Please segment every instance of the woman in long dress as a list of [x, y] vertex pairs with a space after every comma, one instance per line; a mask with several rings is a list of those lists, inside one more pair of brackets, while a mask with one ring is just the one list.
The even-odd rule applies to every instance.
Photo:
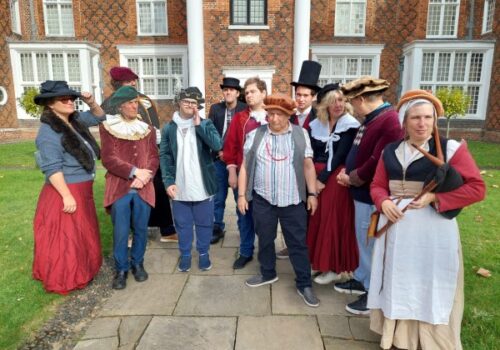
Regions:
[[[389, 220], [393, 223], [384, 235], [375, 240], [368, 305], [371, 310], [371, 329], [382, 335], [381, 344], [382, 349], [390, 349], [393, 345], [399, 349], [461, 349], [460, 331], [463, 308], [463, 266], [458, 226], [455, 218], [446, 218], [442, 213], [469, 205], [484, 199], [485, 187], [478, 169], [465, 144], [439, 137], [437, 133], [437, 117], [444, 114], [441, 102], [431, 94], [422, 90], [412, 90], [403, 96], [398, 106], [400, 121], [407, 135], [404, 140], [390, 144], [386, 147], [377, 167], [374, 180], [371, 186], [371, 195], [378, 210], [382, 213], [379, 224], [379, 228]], [[464, 184], [451, 191], [439, 193], [427, 192], [417, 200], [416, 196], [436, 173], [437, 167], [414, 146], [420, 147], [432, 155], [439, 156], [441, 147], [443, 160], [460, 174]], [[409, 211], [401, 211], [409, 204]]]
[[[50, 292], [65, 294], [73, 290], [85, 287], [99, 271], [102, 261], [99, 230], [92, 188], [95, 172], [95, 163], [99, 155], [99, 148], [95, 140], [88, 130], [88, 126], [97, 125], [101, 120], [94, 115], [104, 117], [104, 112], [95, 102], [91, 94], [78, 92], [70, 89], [65, 81], [46, 81], [41, 86], [41, 93], [35, 97], [35, 103], [43, 106], [40, 128], [36, 140], [36, 158], [38, 165], [45, 176], [46, 180], [39, 197], [34, 220], [34, 247], [33, 278], [42, 281], [44, 288]], [[79, 98], [90, 106], [90, 112], [75, 112], [74, 99]]]
[[335, 177], [344, 164], [360, 124], [349, 112], [349, 106], [339, 88], [339, 84], [327, 84], [318, 94], [317, 118], [310, 123], [310, 131], [311, 143], [314, 153], [313, 158], [317, 174], [317, 187], [320, 192], [318, 199], [318, 208], [315, 214], [309, 217], [307, 237], [307, 242], [312, 269], [322, 273], [313, 280], [317, 283], [322, 284], [328, 284], [338, 279], [340, 273], [354, 271], [358, 265], [358, 252], [354, 227], [354, 210], [353, 201], [348, 188], [338, 184]]

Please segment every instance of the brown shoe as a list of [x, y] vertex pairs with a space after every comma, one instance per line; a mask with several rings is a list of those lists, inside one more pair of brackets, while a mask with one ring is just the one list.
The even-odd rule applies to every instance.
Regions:
[[165, 236], [161, 236], [160, 238], [160, 242], [169, 243], [178, 243], [178, 236], [176, 233], [171, 235]]

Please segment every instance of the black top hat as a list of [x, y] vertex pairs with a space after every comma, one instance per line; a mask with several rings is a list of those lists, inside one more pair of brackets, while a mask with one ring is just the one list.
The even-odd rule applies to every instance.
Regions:
[[321, 88], [317, 85], [322, 65], [318, 63], [318, 62], [307, 60], [303, 61], [298, 81], [297, 82], [293, 82], [290, 84], [296, 87], [300, 86], [304, 86], [314, 90], [314, 91], [318, 92]]
[[240, 80], [232, 77], [225, 77], [223, 78], [223, 82], [224, 83], [220, 84], [221, 89], [228, 88], [233, 88], [239, 91], [241, 90], [240, 84]]
[[76, 99], [81, 97], [80, 93], [72, 89], [70, 89], [66, 81], [58, 81], [48, 80], [41, 84], [40, 89], [40, 94], [34, 97], [35, 104], [40, 105], [44, 105], [47, 100], [55, 97], [62, 96], [71, 96]]
[[326, 96], [327, 93], [334, 90], [338, 90], [340, 87], [341, 86], [337, 83], [333, 83], [329, 84], [326, 84], [318, 93], [316, 98], [318, 104], [321, 103], [322, 99]]

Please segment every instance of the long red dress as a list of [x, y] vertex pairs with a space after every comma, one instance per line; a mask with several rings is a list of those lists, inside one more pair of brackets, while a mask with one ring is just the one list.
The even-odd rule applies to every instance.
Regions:
[[102, 263], [99, 229], [92, 189], [93, 180], [79, 183], [67, 184], [77, 204], [77, 209], [73, 214], [64, 213], [62, 197], [51, 184], [45, 184], [40, 194], [34, 220], [34, 238], [35, 242], [32, 278], [42, 281], [44, 287], [47, 291], [62, 294], [66, 294], [73, 290], [83, 288], [89, 283], [98, 272]]
[[[327, 126], [321, 124], [318, 119], [311, 122], [311, 144], [313, 148], [316, 172], [319, 180], [324, 183], [325, 187], [318, 196], [318, 207], [314, 215], [309, 217], [307, 236], [306, 241], [309, 251], [309, 256], [312, 269], [324, 272], [332, 271], [338, 273], [354, 271], [358, 265], [359, 258], [354, 223], [354, 204], [348, 188], [338, 184], [336, 178], [342, 168], [357, 131], [358, 123], [350, 114], [346, 114], [337, 121], [333, 131], [328, 130]], [[330, 162], [331, 172], [325, 169], [328, 162]]]

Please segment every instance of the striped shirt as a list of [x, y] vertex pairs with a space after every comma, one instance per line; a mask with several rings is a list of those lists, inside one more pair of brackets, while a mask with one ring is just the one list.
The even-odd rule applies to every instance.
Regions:
[[[292, 126], [290, 125], [288, 131], [282, 134], [275, 134], [268, 128], [256, 153], [256, 162], [253, 190], [271, 204], [280, 207], [285, 207], [297, 204], [301, 202], [293, 161], [294, 145], [292, 139]], [[244, 155], [246, 155], [252, 146], [256, 132], [255, 129], [247, 135], [244, 147]], [[309, 137], [306, 130], [302, 129], [304, 133], [306, 145], [305, 154], [305, 158], [313, 158], [313, 153]]]

